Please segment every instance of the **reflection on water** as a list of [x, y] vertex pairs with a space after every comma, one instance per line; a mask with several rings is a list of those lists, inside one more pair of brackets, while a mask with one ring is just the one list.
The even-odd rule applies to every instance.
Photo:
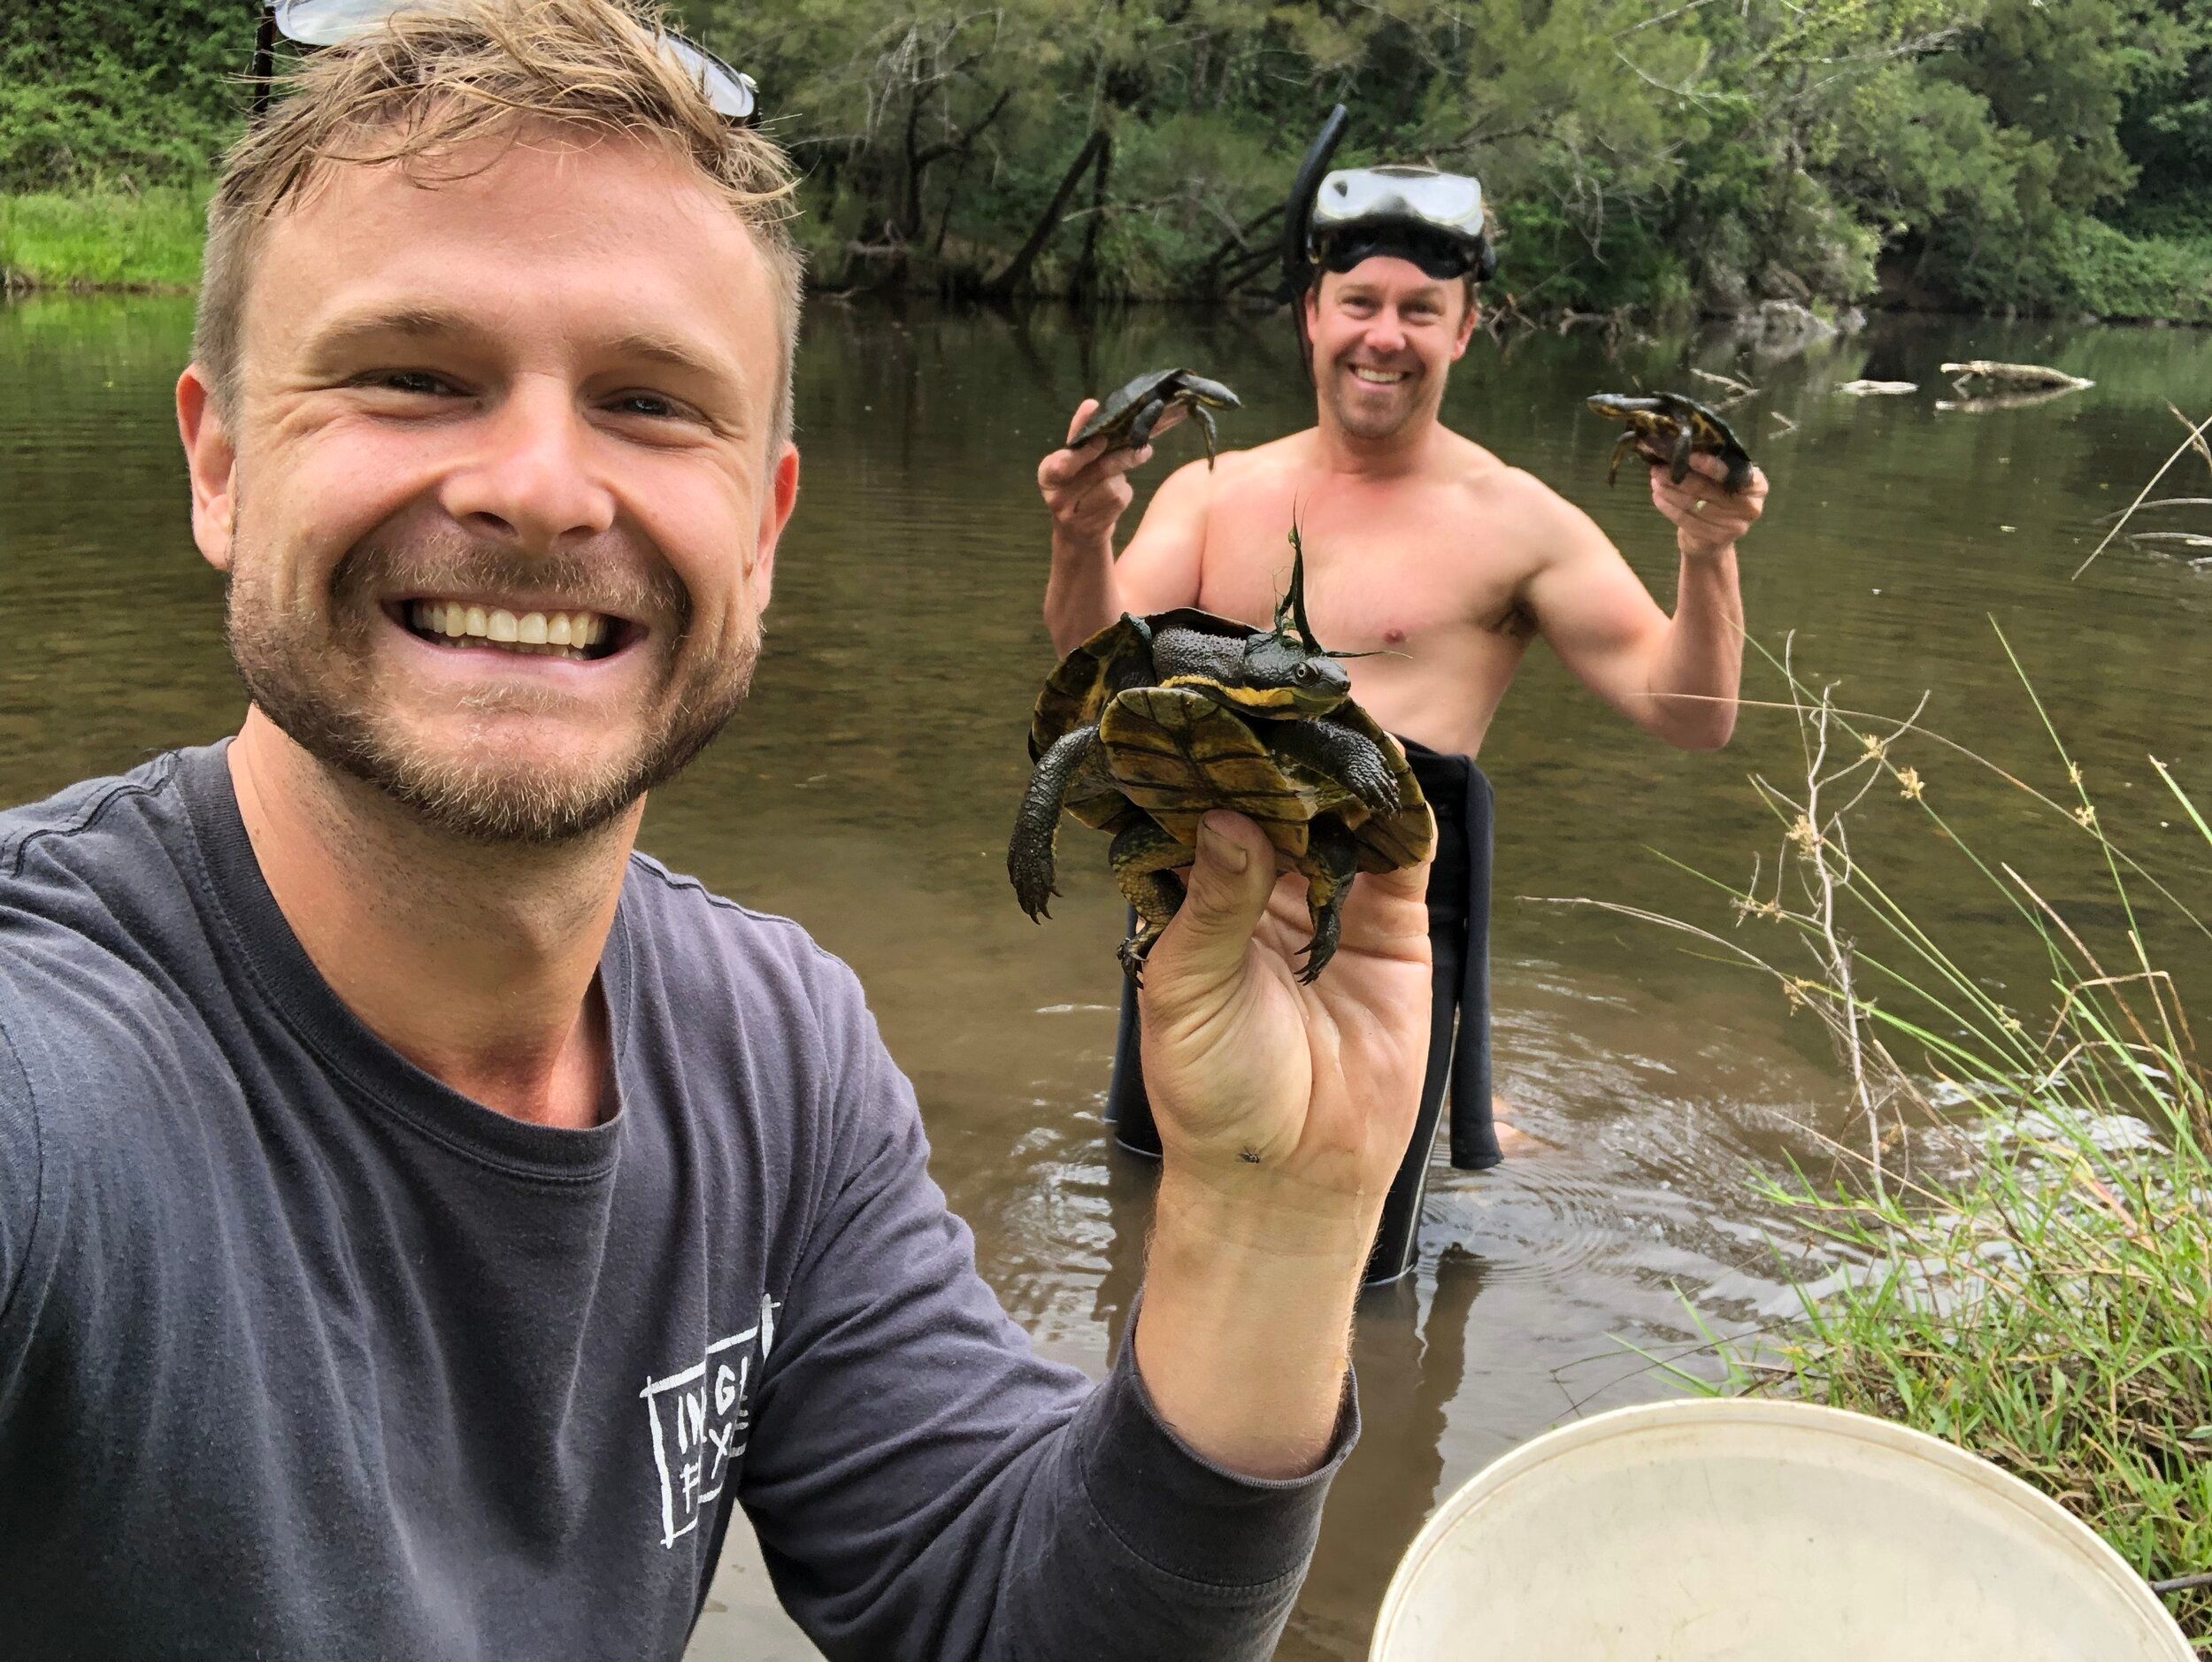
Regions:
[[[1033, 927], [1007, 889], [1003, 843], [1025, 776], [1025, 712], [1051, 656], [1036, 612], [1047, 555], [1033, 468], [1081, 396], [1171, 362], [1223, 376], [1246, 401], [1223, 425], [1229, 444], [1274, 436], [1305, 420], [1293, 348], [1276, 318], [1144, 312], [1080, 332], [1052, 319], [898, 317], [818, 304], [799, 371], [802, 504], [780, 558], [769, 643], [752, 704], [732, 733], [651, 808], [647, 845], [725, 891], [796, 917], [857, 968], [927, 1114], [940, 1180], [976, 1230], [984, 1271], [1044, 1350], [1101, 1371], [1135, 1292], [1152, 1173], [1108, 1148], [1098, 1118], [1112, 1043], [1120, 914], [1099, 840], [1071, 843], [1055, 919]], [[1367, 1433], [1333, 1494], [1320, 1555], [1283, 1657], [1359, 1656], [1386, 1574], [1431, 1504], [1502, 1449], [1571, 1414], [1659, 1395], [1666, 1387], [1622, 1341], [1662, 1352], [1695, 1341], [1692, 1312], [1721, 1327], [1755, 1325], [1788, 1307], [1770, 1269], [1779, 1223], [1753, 1204], [1748, 1173], [1831, 1158], [1824, 1137], [1858, 1140], [1822, 1037], [1755, 978], [1641, 924], [1519, 896], [1601, 896], [1732, 927], [1724, 904], [1651, 849], [1739, 881], [1776, 833], [1745, 776], [1793, 779], [1794, 730], [1755, 710], [1723, 754], [1669, 753], [1610, 714], [1538, 652], [1501, 714], [1482, 762], [1497, 787], [1497, 1084], [1535, 1146], [1494, 1173], [1434, 1172], [1417, 1275], [1369, 1299], [1356, 1340]], [[2212, 776], [2212, 725], [2173, 676], [2212, 617], [2212, 573], [2138, 546], [2115, 546], [2077, 583], [2067, 576], [2179, 436], [2165, 407], [2212, 382], [2212, 336], [1924, 321], [1893, 324], [1779, 364], [1708, 343], [1686, 359], [1763, 389], [1730, 416], [1775, 482], [1768, 519], [1744, 550], [1750, 627], [1860, 707], [1901, 712], [1932, 687], [1929, 719], [2049, 790], [2061, 781], [1989, 627], [1999, 623], [2101, 789], [2104, 817], [2156, 858], [2199, 858], [2159, 825], [2151, 753], [2196, 781]], [[167, 394], [189, 332], [180, 303], [73, 301], [0, 308], [0, 800], [14, 801], [231, 727], [240, 701], [219, 647], [219, 582], [193, 555]], [[1448, 419], [1584, 505], [1671, 601], [1672, 543], [1639, 489], [1602, 484], [1611, 432], [1581, 408], [1590, 391], [1695, 386], [1679, 342], [1623, 346], [1546, 335], [1472, 350], [1450, 390]], [[2030, 999], [2039, 971], [2000, 944], [2010, 910], [1986, 890], [1960, 890], [1955, 851], [1901, 804], [1879, 802], [1860, 850]], [[2093, 390], [2030, 408], [1939, 412], [1939, 362], [1978, 357], [2051, 362], [2096, 380]], [[2024, 823], [2018, 796], [1978, 791], [1964, 762], [1932, 749], [1915, 757], [1961, 835], [2007, 843]], [[1860, 401], [1829, 390], [1854, 378], [1918, 380], [1919, 396]], [[2095, 915], [2061, 848], [2029, 873]], [[1197, 453], [1182, 432], [1163, 441], [1166, 460]]]

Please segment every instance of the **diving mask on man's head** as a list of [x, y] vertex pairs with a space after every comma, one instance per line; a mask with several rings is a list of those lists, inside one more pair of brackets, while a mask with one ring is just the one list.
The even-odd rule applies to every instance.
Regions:
[[1413, 165], [1381, 165], [1330, 172], [1322, 181], [1312, 204], [1310, 233], [1312, 261], [1323, 269], [1343, 273], [1370, 257], [1385, 256], [1408, 259], [1431, 277], [1446, 280], [1471, 274], [1476, 282], [1487, 280], [1495, 269], [1494, 253], [1486, 234], [1481, 187], [1474, 178]]

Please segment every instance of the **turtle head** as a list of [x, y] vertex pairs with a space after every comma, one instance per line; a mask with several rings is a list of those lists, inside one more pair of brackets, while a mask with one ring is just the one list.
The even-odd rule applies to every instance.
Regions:
[[1279, 629], [1251, 635], [1244, 643], [1237, 671], [1223, 689], [1231, 706], [1245, 713], [1263, 717], [1297, 719], [1326, 714], [1341, 705], [1350, 694], [1349, 675], [1325, 654], [1313, 651], [1301, 640]]
[[1179, 378], [1179, 389], [1198, 404], [1215, 409], [1233, 410], [1240, 408], [1240, 401], [1232, 389], [1222, 383], [1183, 371]]
[[1271, 629], [1253, 634], [1245, 641], [1234, 680], [1222, 689], [1234, 708], [1250, 714], [1295, 719], [1327, 714], [1344, 704], [1350, 695], [1349, 676], [1334, 659], [1366, 654], [1333, 653], [1319, 647], [1305, 613], [1302, 544], [1294, 521], [1289, 536], [1294, 554], [1289, 589], [1278, 604]]
[[1651, 399], [1630, 395], [1601, 393], [1589, 396], [1586, 400], [1587, 407], [1598, 415], [1615, 420], [1624, 420], [1640, 411], [1651, 408]]

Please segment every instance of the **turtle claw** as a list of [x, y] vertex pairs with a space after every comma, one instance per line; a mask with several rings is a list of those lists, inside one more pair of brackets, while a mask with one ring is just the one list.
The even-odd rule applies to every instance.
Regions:
[[1403, 804], [1397, 780], [1381, 753], [1370, 749], [1348, 759], [1351, 764], [1344, 768], [1343, 778], [1357, 799], [1374, 814], [1386, 816], [1397, 813]]
[[1311, 985], [1334, 957], [1339, 946], [1340, 920], [1333, 904], [1315, 919], [1316, 932], [1301, 953], [1307, 960], [1297, 972], [1296, 978], [1302, 985]]
[[1160, 937], [1160, 928], [1148, 925], [1121, 943], [1117, 951], [1118, 957], [1133, 989], [1142, 990], [1142, 971], [1150, 950]]
[[1402, 800], [1394, 778], [1386, 770], [1377, 775], [1355, 781], [1359, 799], [1374, 813], [1384, 816], [1394, 815], [1402, 809]]
[[1026, 915], [1034, 922], [1041, 922], [1049, 918], [1048, 901], [1059, 893], [1049, 875], [1040, 876], [1034, 870], [1010, 861], [1018, 904]]

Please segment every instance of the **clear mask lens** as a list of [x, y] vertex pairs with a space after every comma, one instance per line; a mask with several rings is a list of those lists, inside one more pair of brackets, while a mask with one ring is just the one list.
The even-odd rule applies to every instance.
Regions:
[[[441, 10], [440, 0], [274, 0], [270, 9], [279, 32], [288, 40], [304, 46], [332, 46], [361, 34], [403, 12]], [[718, 112], [733, 121], [750, 119], [757, 105], [757, 88], [751, 77], [732, 68], [710, 53], [676, 36], [662, 35], [661, 49], [685, 71]]]
[[1379, 167], [1332, 173], [1322, 183], [1313, 215], [1316, 231], [1363, 220], [1407, 219], [1465, 237], [1480, 235], [1484, 227], [1479, 183], [1464, 176], [1431, 173], [1425, 170]]
[[425, 0], [278, 0], [273, 8], [279, 32], [287, 39], [302, 45], [322, 46], [334, 45], [377, 26], [388, 18], [409, 11], [431, 9]]

